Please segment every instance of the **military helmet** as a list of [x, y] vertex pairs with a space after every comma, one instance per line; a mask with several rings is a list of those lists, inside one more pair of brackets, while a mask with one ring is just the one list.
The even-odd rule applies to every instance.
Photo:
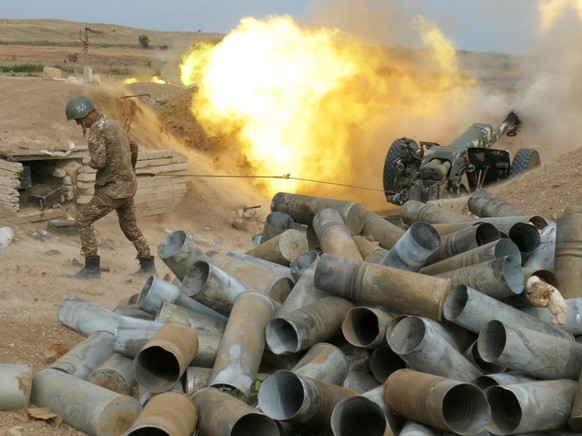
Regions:
[[72, 98], [66, 103], [65, 112], [67, 121], [83, 118], [91, 112], [96, 109], [92, 101], [88, 97], [84, 96], [77, 96]]

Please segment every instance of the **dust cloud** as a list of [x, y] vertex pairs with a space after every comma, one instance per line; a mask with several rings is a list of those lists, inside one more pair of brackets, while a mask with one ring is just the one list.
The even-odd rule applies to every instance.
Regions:
[[[399, 132], [387, 122], [374, 136], [385, 136], [387, 142], [399, 136], [424, 135], [422, 139], [446, 143], [474, 122], [489, 122], [493, 124], [502, 119], [508, 110], [515, 109], [525, 123], [520, 136], [522, 145], [538, 149], [544, 161], [553, 160], [559, 155], [582, 145], [579, 126], [582, 113], [582, 58], [578, 46], [582, 36], [582, 1], [578, 0], [515, 0], [510, 2], [502, 1], [472, 2], [473, 15], [461, 15], [454, 0], [446, 3], [448, 7], [434, 6], [432, 13], [445, 36], [455, 35], [458, 42], [470, 44], [480, 39], [490, 46], [484, 50], [494, 52], [506, 45], [518, 60], [521, 78], [512, 94], [494, 94], [489, 90], [477, 88], [472, 90], [464, 107], [447, 111], [443, 116], [437, 115], [430, 120], [422, 120], [422, 126], [412, 115], [409, 123], [399, 124]], [[371, 43], [392, 46], [423, 47], [419, 37], [411, 24], [421, 4], [427, 6], [427, 1], [413, 0], [405, 2], [372, 0], [335, 2], [331, 0], [315, 1], [308, 11], [309, 24], [336, 27], [359, 35]], [[459, 33], [461, 28], [467, 28], [467, 22], [471, 24], [471, 32]], [[413, 127], [405, 133], [404, 128]]]
[[[419, 141], [432, 141], [447, 145], [475, 122], [497, 125], [514, 109], [523, 121], [523, 128], [515, 145], [497, 144], [512, 151], [521, 146], [536, 148], [546, 163], [581, 144], [577, 123], [582, 111], [579, 99], [582, 77], [582, 58], [575, 45], [582, 35], [580, 0], [500, 1], [476, 2], [472, 16], [458, 16], [452, 0], [450, 9], [433, 7], [435, 20], [418, 15], [420, 0], [403, 2], [378, 0], [342, 1], [321, 0], [312, 3], [307, 11], [306, 26], [295, 29], [283, 20], [292, 41], [279, 41], [273, 50], [265, 45], [277, 41], [283, 33], [275, 20], [242, 24], [219, 43], [213, 53], [195, 61], [216, 63], [198, 66], [206, 75], [199, 83], [212, 83], [220, 93], [203, 95], [215, 113], [208, 117], [209, 109], [193, 108], [193, 115], [208, 133], [235, 124], [247, 135], [231, 147], [243, 150], [257, 175], [291, 175], [305, 180], [300, 187], [288, 180], [281, 180], [261, 192], [268, 196], [279, 190], [360, 201], [374, 210], [387, 205], [381, 188], [385, 155], [394, 139], [406, 136]], [[498, 57], [489, 64], [480, 64], [455, 45], [455, 40], [489, 38], [493, 52], [500, 43], [519, 49], [502, 64]], [[334, 66], [336, 55], [343, 65], [357, 65], [351, 77], [321, 76], [323, 53]], [[497, 87], [483, 85], [466, 71], [476, 75], [490, 70], [492, 65], [500, 65]], [[310, 86], [329, 86], [334, 81], [342, 83], [327, 89], [323, 99], [306, 98]], [[308, 44], [315, 38], [326, 43], [313, 48], [314, 57], [310, 61]], [[350, 45], [350, 57], [344, 52], [332, 52], [343, 43]], [[194, 160], [210, 171], [216, 170], [200, 156]], [[459, 34], [461, 25], [474, 29], [474, 33]], [[485, 28], [490, 22], [498, 22], [499, 27]], [[216, 108], [217, 100], [228, 105]], [[480, 53], [481, 59], [487, 60], [488, 53]], [[293, 47], [293, 43], [304, 48], [302, 52]], [[304, 74], [313, 69], [313, 78]], [[275, 60], [276, 70], [268, 61]]]

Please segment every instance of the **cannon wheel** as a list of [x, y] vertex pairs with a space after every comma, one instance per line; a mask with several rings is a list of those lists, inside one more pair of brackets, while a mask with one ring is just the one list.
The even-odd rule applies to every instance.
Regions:
[[399, 180], [399, 172], [396, 166], [397, 162], [400, 160], [402, 147], [408, 144], [413, 146], [417, 144], [413, 140], [410, 144], [408, 138], [401, 138], [394, 141], [391, 145], [386, 156], [383, 169], [383, 187], [386, 199], [390, 202], [394, 194], [396, 194], [399, 190], [400, 185]]
[[509, 177], [513, 177], [524, 173], [530, 170], [540, 166], [541, 162], [539, 154], [537, 150], [528, 148], [524, 148], [518, 150], [515, 155], [509, 172]]

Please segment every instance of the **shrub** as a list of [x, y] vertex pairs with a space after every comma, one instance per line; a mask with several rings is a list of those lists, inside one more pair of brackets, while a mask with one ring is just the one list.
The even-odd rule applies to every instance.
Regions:
[[145, 49], [149, 48], [149, 45], [150, 41], [148, 36], [144, 34], [140, 35], [139, 34], [138, 41], [141, 47]]

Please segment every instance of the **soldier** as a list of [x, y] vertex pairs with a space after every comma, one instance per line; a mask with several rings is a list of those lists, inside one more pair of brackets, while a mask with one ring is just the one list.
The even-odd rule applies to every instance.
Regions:
[[76, 223], [80, 234], [81, 246], [80, 254], [86, 259], [84, 268], [70, 277], [78, 279], [96, 278], [100, 277], [100, 258], [97, 253], [98, 249], [93, 223], [115, 210], [118, 216], [120, 228], [128, 240], [133, 244], [137, 251], [137, 258], [140, 264], [139, 272], [155, 274], [154, 259], [150, 252], [149, 246], [137, 224], [134, 202], [133, 198], [137, 189], [137, 182], [135, 172], [138, 150], [137, 144], [128, 137], [127, 133], [116, 120], [106, 115], [98, 113], [92, 101], [85, 96], [78, 96], [71, 99], [66, 103], [65, 112], [67, 121], [73, 120], [82, 127], [84, 137], [89, 129], [88, 146], [91, 167], [97, 169], [94, 196], [76, 217]]

